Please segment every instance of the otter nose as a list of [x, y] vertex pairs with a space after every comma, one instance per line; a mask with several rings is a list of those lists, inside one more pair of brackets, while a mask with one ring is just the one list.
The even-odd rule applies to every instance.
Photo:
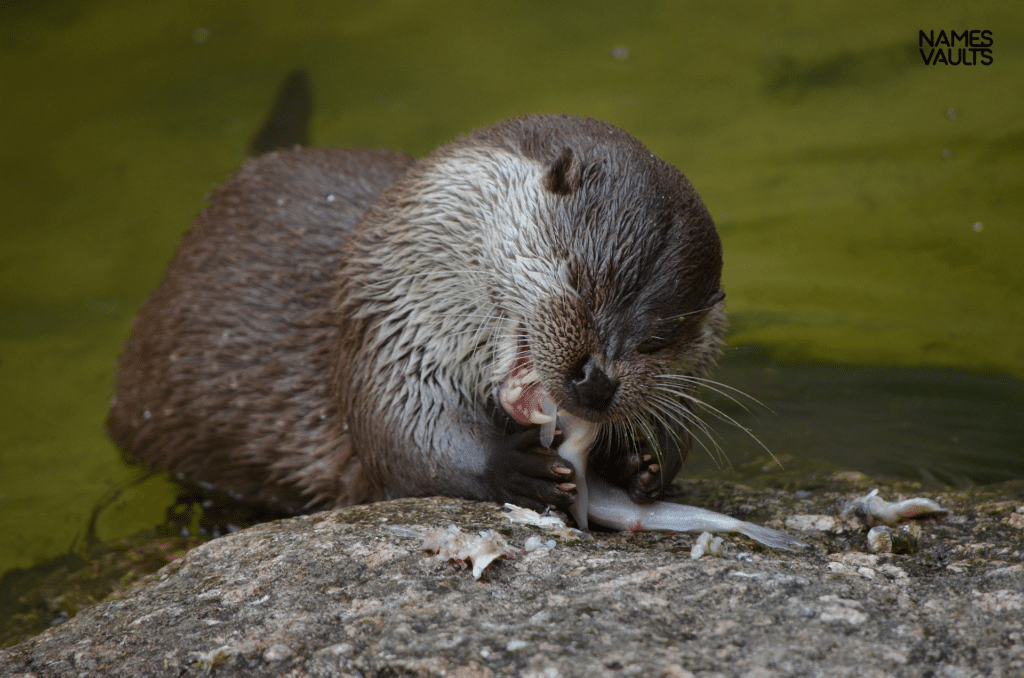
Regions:
[[591, 356], [570, 379], [571, 386], [577, 397], [579, 403], [584, 407], [596, 410], [603, 410], [610, 406], [618, 388], [618, 382], [610, 378]]

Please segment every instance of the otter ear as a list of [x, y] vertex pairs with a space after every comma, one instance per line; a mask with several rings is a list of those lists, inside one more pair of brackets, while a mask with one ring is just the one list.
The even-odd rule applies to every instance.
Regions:
[[551, 165], [546, 174], [544, 182], [547, 189], [558, 195], [570, 195], [578, 189], [581, 181], [582, 167], [579, 157], [571, 148], [566, 147]]

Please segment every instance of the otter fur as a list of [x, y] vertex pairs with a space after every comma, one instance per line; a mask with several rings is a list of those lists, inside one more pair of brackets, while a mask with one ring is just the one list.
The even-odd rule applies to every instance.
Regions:
[[560, 115], [540, 115], [510, 119], [469, 134], [419, 160], [388, 151], [307, 149], [275, 152], [250, 161], [210, 196], [128, 339], [108, 421], [109, 433], [129, 459], [250, 499], [301, 512], [399, 497], [443, 495], [570, 510], [584, 476], [550, 446], [562, 440], [554, 420], [584, 422], [598, 431], [586, 471], [641, 505], [655, 500], [679, 469], [692, 443], [698, 387], [719, 354], [726, 324], [721, 283], [722, 246], [709, 213], [685, 176], [619, 128], [600, 121]]

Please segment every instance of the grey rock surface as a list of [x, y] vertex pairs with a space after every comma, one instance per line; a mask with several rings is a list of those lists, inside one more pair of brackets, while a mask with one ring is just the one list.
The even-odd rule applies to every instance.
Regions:
[[[579, 540], [566, 530], [555, 533], [555, 548], [521, 551], [529, 536], [552, 537], [546, 529], [511, 523], [499, 506], [444, 499], [402, 500], [268, 523], [201, 545], [125, 592], [20, 645], [0, 651], [0, 675], [225, 676], [662, 676], [858, 676], [1024, 676], [1024, 508], [1018, 486], [988, 493], [948, 493], [932, 497], [952, 511], [945, 521], [923, 523], [920, 551], [902, 556], [866, 553], [865, 528], [839, 516], [840, 491], [804, 497], [780, 491], [733, 488], [733, 514], [778, 528], [787, 527], [813, 545], [798, 553], [769, 551], [743, 538], [728, 535], [725, 556], [690, 559], [695, 534], [600, 534]], [[497, 529], [519, 553], [493, 562], [476, 581], [469, 570], [424, 551], [416, 534], [452, 523], [467, 531]]]

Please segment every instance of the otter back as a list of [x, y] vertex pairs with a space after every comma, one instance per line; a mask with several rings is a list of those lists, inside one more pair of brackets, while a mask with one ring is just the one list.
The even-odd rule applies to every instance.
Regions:
[[211, 195], [209, 206], [196, 220], [170, 264], [167, 273], [133, 329], [120, 362], [120, 371], [108, 421], [108, 432], [129, 459], [259, 501], [279, 502], [293, 512], [311, 506], [367, 501], [375, 497], [361, 477], [329, 391], [337, 324], [331, 312], [345, 236], [383, 192], [404, 174], [413, 159], [393, 152], [308, 149], [278, 152], [252, 160]]

